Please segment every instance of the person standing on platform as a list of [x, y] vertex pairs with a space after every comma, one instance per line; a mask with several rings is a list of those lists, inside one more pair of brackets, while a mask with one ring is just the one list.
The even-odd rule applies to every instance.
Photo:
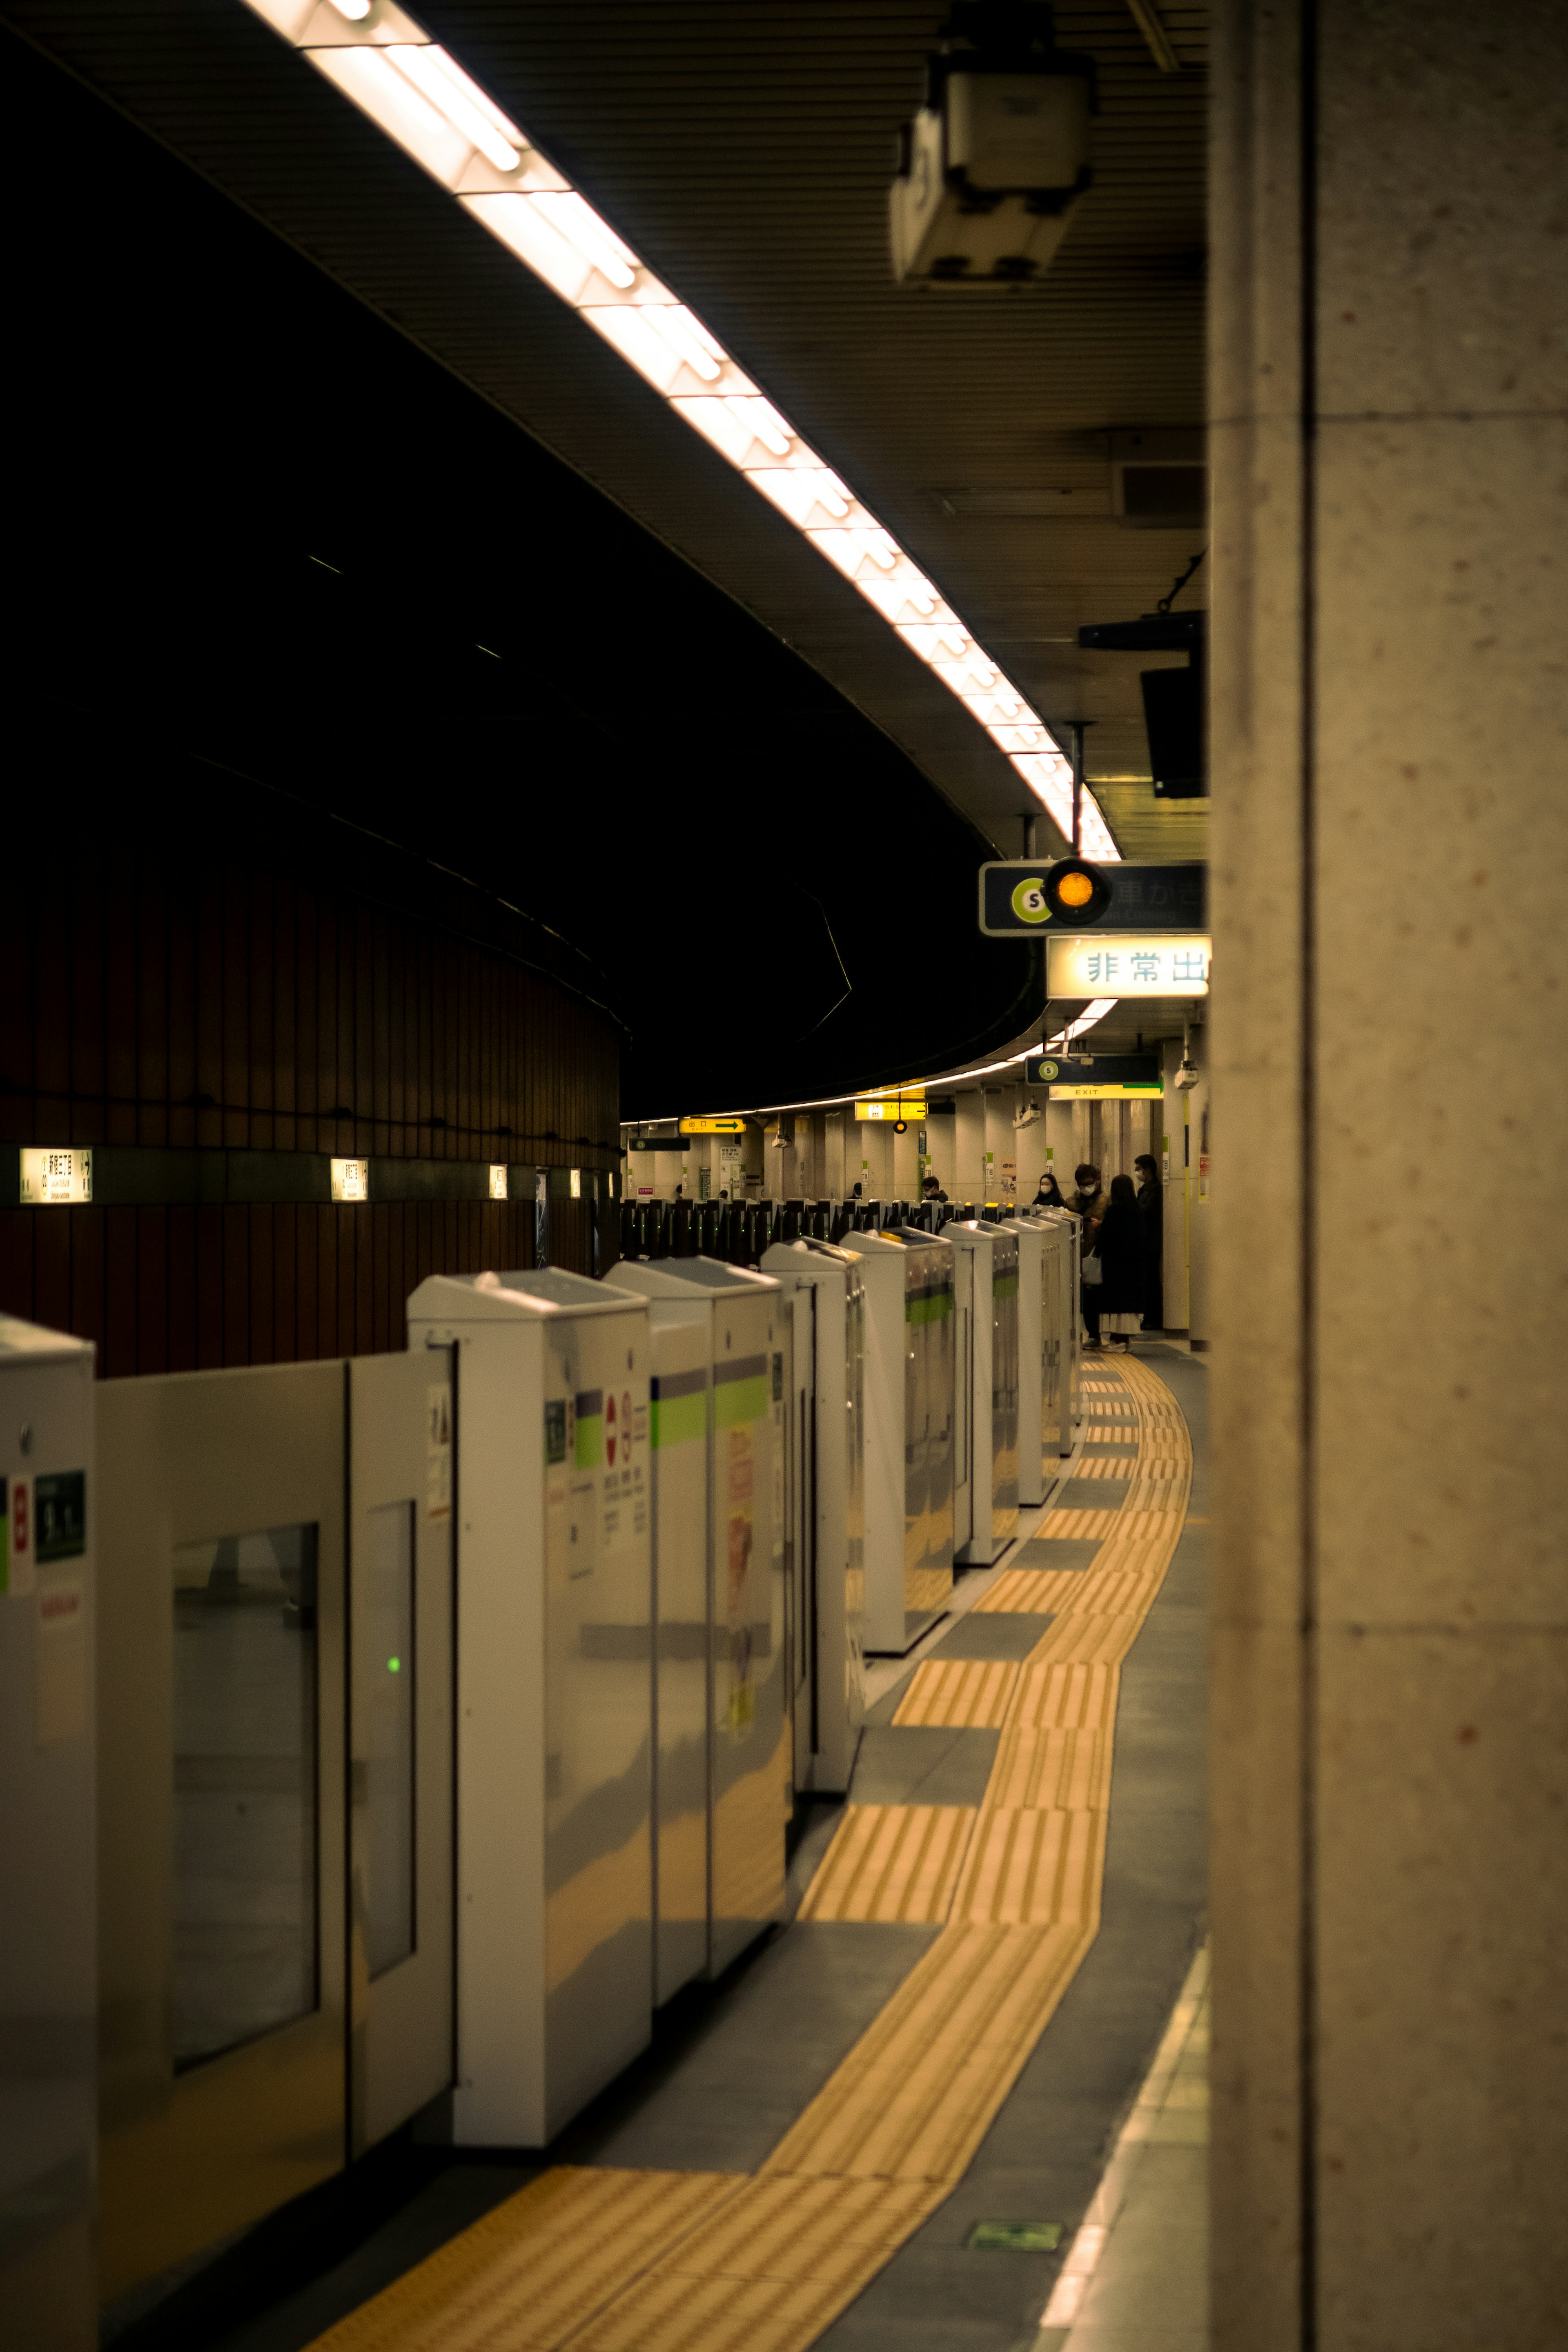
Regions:
[[1150, 1153], [1137, 1156], [1133, 1164], [1138, 1180], [1136, 1203], [1142, 1221], [1145, 1273], [1146, 1298], [1142, 1327], [1146, 1332], [1163, 1331], [1163, 1186], [1155, 1160]]
[[1092, 1232], [1105, 1213], [1108, 1203], [1107, 1197], [1101, 1189], [1100, 1171], [1090, 1163], [1081, 1163], [1075, 1171], [1076, 1190], [1067, 1199], [1064, 1205], [1085, 1223], [1084, 1247], [1089, 1248], [1092, 1236]]
[[[1081, 1286], [1081, 1303], [1090, 1347], [1100, 1347], [1101, 1316], [1141, 1317], [1147, 1294], [1142, 1223], [1131, 1177], [1120, 1174], [1112, 1179], [1110, 1199], [1091, 1239], [1086, 1238], [1085, 1250], [1100, 1268], [1100, 1280], [1086, 1279]], [[1130, 1351], [1131, 1337], [1113, 1335], [1112, 1345]]]

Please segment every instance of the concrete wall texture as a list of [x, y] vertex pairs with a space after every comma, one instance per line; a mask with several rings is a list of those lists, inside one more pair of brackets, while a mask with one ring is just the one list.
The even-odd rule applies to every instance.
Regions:
[[[1215, 1100], [1214, 1372], [1220, 1508], [1213, 1703], [1215, 1989], [1214, 2342], [1226, 2352], [1533, 2352], [1568, 2341], [1568, 2043], [1562, 1990], [1568, 1936], [1568, 1623], [1561, 1328], [1564, 1285], [1562, 911], [1568, 848], [1563, 558], [1568, 470], [1563, 315], [1568, 11], [1547, 0], [1478, 12], [1449, 0], [1222, 0], [1213, 175]], [[1466, 1165], [1455, 1067], [1486, 1037], [1488, 1126], [1503, 1164]]]

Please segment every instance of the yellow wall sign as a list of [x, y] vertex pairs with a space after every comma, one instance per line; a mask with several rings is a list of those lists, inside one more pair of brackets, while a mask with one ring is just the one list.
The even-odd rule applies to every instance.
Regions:
[[854, 1116], [858, 1121], [888, 1121], [924, 1119], [927, 1116], [927, 1103], [923, 1097], [857, 1100], [854, 1106]]
[[680, 1135], [736, 1134], [744, 1133], [745, 1122], [742, 1118], [682, 1118], [679, 1122]]
[[1114, 1084], [1096, 1085], [1060, 1084], [1053, 1083], [1049, 1088], [1052, 1102], [1070, 1101], [1158, 1099], [1163, 1098], [1163, 1087], [1155, 1085], [1144, 1086]]

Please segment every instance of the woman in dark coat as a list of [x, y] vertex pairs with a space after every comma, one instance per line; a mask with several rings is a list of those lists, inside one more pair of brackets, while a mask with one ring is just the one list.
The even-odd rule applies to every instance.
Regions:
[[[1100, 1346], [1100, 1323], [1102, 1313], [1142, 1316], [1148, 1294], [1148, 1273], [1142, 1222], [1137, 1207], [1133, 1181], [1124, 1174], [1112, 1178], [1109, 1204], [1086, 1255], [1099, 1261], [1102, 1276], [1098, 1284], [1084, 1282], [1081, 1292], [1083, 1312], [1090, 1346]], [[1130, 1350], [1131, 1340], [1123, 1338], [1120, 1345]]]

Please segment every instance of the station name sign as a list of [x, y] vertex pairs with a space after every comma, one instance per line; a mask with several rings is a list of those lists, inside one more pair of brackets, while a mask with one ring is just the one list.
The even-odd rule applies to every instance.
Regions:
[[[1110, 887], [1109, 903], [1093, 917], [1074, 916], [1070, 927], [1073, 932], [1203, 932], [1207, 927], [1207, 866], [1202, 862], [1166, 865], [1108, 862], [1095, 868]], [[1065, 928], [1045, 904], [1044, 887], [1050, 861], [1003, 861], [984, 864], [980, 870], [980, 930], [989, 937], [1035, 937]]]
[[1079, 1055], [1065, 1054], [1031, 1057], [1026, 1065], [1026, 1084], [1048, 1086], [1052, 1100], [1135, 1099], [1157, 1098], [1163, 1093], [1159, 1056], [1148, 1054], [1129, 1055]]

